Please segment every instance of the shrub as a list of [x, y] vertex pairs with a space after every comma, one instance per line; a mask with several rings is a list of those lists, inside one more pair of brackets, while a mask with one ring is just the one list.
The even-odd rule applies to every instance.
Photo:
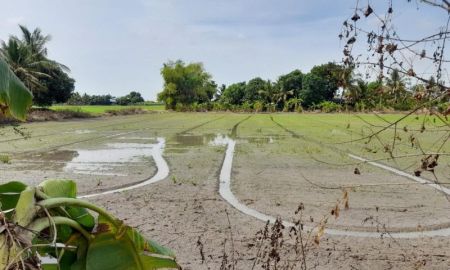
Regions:
[[339, 104], [329, 101], [324, 101], [315, 106], [323, 112], [328, 113], [335, 112], [339, 112], [342, 110], [342, 106], [343, 105]]
[[253, 108], [255, 112], [262, 112], [264, 109], [264, 102], [260, 101], [256, 101], [253, 105]]
[[445, 114], [449, 112], [450, 108], [450, 102], [443, 102], [445, 103], [440, 103], [437, 107], [438, 111], [443, 114]]
[[253, 111], [253, 104], [250, 102], [247, 101], [243, 103], [241, 107], [242, 111], [247, 112], [249, 112]]

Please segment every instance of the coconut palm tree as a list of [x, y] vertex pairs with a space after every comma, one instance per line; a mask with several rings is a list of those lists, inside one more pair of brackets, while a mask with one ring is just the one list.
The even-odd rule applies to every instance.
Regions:
[[11, 36], [6, 42], [2, 40], [0, 51], [0, 55], [9, 65], [11, 69], [24, 83], [33, 92], [45, 90], [45, 88], [39, 79], [51, 77], [54, 70], [57, 69], [69, 70], [67, 67], [61, 64], [47, 58], [47, 52], [46, 43], [52, 39], [49, 35], [43, 35], [40, 29], [37, 28], [31, 32], [26, 26], [19, 25], [22, 32], [22, 40], [15, 36]]
[[402, 96], [404, 96], [406, 89], [405, 83], [398, 70], [394, 69], [386, 80], [386, 86], [389, 92], [393, 97], [393, 103], [397, 103]]

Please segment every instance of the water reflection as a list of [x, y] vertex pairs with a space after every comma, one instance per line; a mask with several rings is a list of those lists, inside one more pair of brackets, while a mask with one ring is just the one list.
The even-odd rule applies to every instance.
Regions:
[[69, 162], [68, 162], [64, 168], [65, 171], [81, 174], [98, 175], [103, 175], [126, 176], [118, 167], [123, 167], [125, 163], [135, 163], [144, 161], [145, 158], [151, 158], [156, 144], [136, 143], [110, 143], [105, 145], [105, 148], [89, 150], [81, 149], [77, 150], [77, 155]]

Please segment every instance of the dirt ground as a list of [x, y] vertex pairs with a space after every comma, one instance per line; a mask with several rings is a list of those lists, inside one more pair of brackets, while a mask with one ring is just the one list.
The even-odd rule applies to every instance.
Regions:
[[[11, 156], [11, 164], [0, 164], [0, 182], [16, 179], [35, 184], [46, 178], [58, 178], [73, 179], [78, 183], [79, 191], [84, 194], [131, 184], [147, 179], [156, 173], [155, 162], [144, 152], [117, 152], [130, 160], [106, 162], [108, 175], [82, 174], [67, 169], [67, 165], [85, 152], [116, 149], [118, 143], [122, 150], [131, 145], [133, 149], [153, 144], [157, 138], [166, 138], [163, 156], [170, 168], [169, 176], [162, 181], [137, 189], [88, 199], [110, 211], [151, 238], [174, 250], [183, 269], [220, 269], [224, 260], [236, 261], [236, 269], [251, 269], [257, 253], [256, 233], [265, 227], [265, 223], [242, 213], [228, 204], [218, 193], [220, 173], [226, 146], [211, 144], [218, 134], [236, 136], [237, 143], [232, 172], [232, 190], [240, 202], [263, 213], [289, 220], [296, 218], [294, 212], [300, 202], [305, 203], [304, 222], [308, 225], [316, 225], [320, 219], [328, 214], [343, 193], [341, 189], [329, 189], [340, 185], [359, 184], [364, 186], [349, 190], [349, 210], [341, 210], [339, 218], [330, 217], [327, 227], [359, 231], [412, 231], [450, 227], [449, 202], [444, 196], [432, 188], [407, 184], [411, 181], [368, 165], [358, 165], [361, 175], [352, 173], [356, 165], [338, 166], [325, 163], [332, 160], [344, 163], [351, 161], [340, 153], [301, 140], [271, 122], [268, 115], [222, 114], [187, 114], [168, 113], [119, 117], [108, 123], [100, 119], [56, 123], [39, 123], [24, 125], [31, 134], [30, 139], [24, 140], [12, 132], [5, 130], [0, 138], [0, 152]], [[450, 237], [422, 237], [411, 239], [392, 239], [388, 234], [378, 238], [332, 236], [325, 234], [317, 245], [309, 238], [309, 247], [305, 255], [308, 269], [450, 269]], [[280, 250], [284, 254], [293, 250], [293, 242], [288, 240]], [[283, 235], [290, 234], [287, 227]], [[260, 265], [254, 269], [262, 269]]]

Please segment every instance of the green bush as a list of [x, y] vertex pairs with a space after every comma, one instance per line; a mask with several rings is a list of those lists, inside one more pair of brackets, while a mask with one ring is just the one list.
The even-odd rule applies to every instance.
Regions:
[[450, 102], [446, 102], [438, 104], [437, 109], [438, 107], [438, 111], [441, 113], [444, 113], [448, 110], [450, 109]]
[[264, 102], [260, 101], [255, 101], [253, 105], [253, 108], [255, 112], [261, 112], [263, 111], [265, 106], [263, 105], [265, 105]]
[[343, 105], [339, 104], [329, 101], [324, 101], [315, 106], [323, 112], [328, 113], [334, 112], [338, 112], [342, 111], [342, 106]]

